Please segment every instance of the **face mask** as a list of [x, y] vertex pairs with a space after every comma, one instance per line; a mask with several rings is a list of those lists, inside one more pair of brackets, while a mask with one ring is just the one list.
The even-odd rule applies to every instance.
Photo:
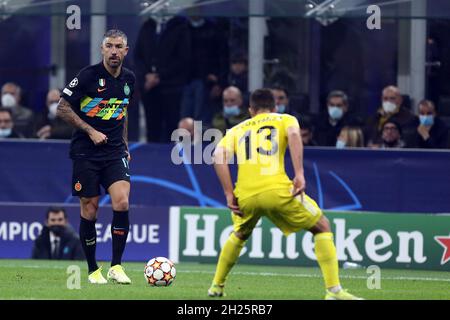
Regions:
[[420, 123], [421, 125], [426, 126], [432, 126], [434, 123], [434, 116], [432, 115], [419, 115]]
[[334, 106], [328, 106], [328, 112], [330, 117], [334, 120], [339, 120], [341, 119], [343, 115], [343, 111], [342, 108]]
[[49, 227], [50, 231], [52, 231], [56, 236], [60, 236], [64, 233], [66, 228], [64, 227], [66, 226], [60, 225], [54, 225]]
[[276, 108], [276, 112], [281, 113], [285, 113], [286, 109], [286, 106], [284, 105], [277, 105]]
[[240, 111], [240, 110], [239, 106], [235, 105], [236, 106], [224, 106], [224, 116], [228, 118], [229, 117], [235, 116], [239, 115]]
[[337, 140], [336, 143], [336, 148], [339, 149], [344, 149], [346, 146], [346, 142], [342, 140]]
[[4, 129], [0, 129], [0, 138], [4, 138], [10, 136], [12, 132], [12, 128], [6, 128]]
[[393, 113], [396, 109], [397, 108], [396, 104], [393, 103], [389, 101], [384, 101], [382, 106], [384, 111], [387, 113]]
[[56, 118], [56, 114], [58, 105], [58, 103], [54, 102], [55, 103], [51, 103], [48, 108], [49, 112], [48, 113], [48, 117], [51, 121], [52, 120]]
[[16, 107], [16, 99], [12, 94], [8, 93], [5, 93], [1, 98], [1, 102], [2, 106], [8, 108], [13, 108], [15, 105]]

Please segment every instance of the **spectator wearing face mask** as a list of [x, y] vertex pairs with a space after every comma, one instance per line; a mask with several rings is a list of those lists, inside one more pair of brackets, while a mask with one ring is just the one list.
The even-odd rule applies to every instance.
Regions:
[[370, 117], [367, 123], [365, 131], [368, 141], [369, 146], [377, 141], [379, 141], [382, 134], [383, 127], [387, 120], [391, 120], [399, 124], [403, 133], [404, 140], [410, 142], [415, 133], [415, 130], [417, 122], [417, 118], [406, 107], [402, 106], [403, 98], [398, 88], [394, 86], [386, 86], [382, 92], [382, 105], [374, 116]]
[[415, 147], [420, 148], [435, 149], [444, 148], [448, 148], [448, 131], [449, 129], [445, 123], [441, 120], [437, 114], [435, 106], [433, 102], [429, 100], [422, 100], [419, 104], [418, 112], [419, 114], [419, 123], [417, 127], [415, 142]]
[[50, 89], [47, 95], [46, 102], [46, 108], [38, 117], [35, 124], [35, 137], [42, 139], [71, 139], [73, 129], [65, 122], [59, 118], [56, 117], [56, 112], [58, 104], [60, 97], [60, 91], [57, 89]]
[[292, 115], [299, 119], [301, 116], [297, 113], [292, 110], [289, 104], [289, 95], [288, 90], [280, 86], [273, 86], [271, 90], [275, 100], [276, 108], [276, 112], [281, 114], [284, 113]]
[[318, 120], [316, 126], [316, 137], [317, 141], [320, 146], [335, 146], [336, 144], [337, 138], [343, 127], [351, 125], [356, 126], [361, 126], [363, 123], [362, 119], [354, 113], [349, 111], [349, 105], [348, 98], [345, 92], [338, 90], [334, 90], [329, 93], [327, 97], [327, 113], [321, 116]]
[[336, 142], [336, 148], [339, 149], [347, 148], [364, 147], [364, 137], [362, 129], [360, 127], [350, 126], [346, 126], [341, 129], [341, 130]]
[[0, 107], [0, 140], [2, 139], [17, 138], [23, 138], [23, 136], [19, 135], [14, 129], [14, 123], [11, 110], [3, 107]]
[[237, 87], [231, 86], [224, 90], [222, 96], [223, 106], [223, 110], [215, 115], [212, 121], [212, 126], [217, 129], [221, 130], [225, 134], [226, 130], [231, 128], [237, 124], [249, 118], [249, 112], [243, 109], [243, 99], [241, 91]]
[[28, 137], [32, 137], [33, 125], [33, 111], [21, 105], [21, 88], [17, 84], [10, 82], [3, 84], [1, 91], [1, 105], [2, 107], [10, 109], [14, 122], [14, 127], [16, 132], [21, 136]]
[[55, 207], [51, 207], [47, 209], [46, 218], [46, 222], [40, 234], [36, 239], [32, 251], [32, 259], [71, 260], [83, 260], [84, 256], [80, 240], [74, 231], [68, 223], [67, 215], [63, 208]]

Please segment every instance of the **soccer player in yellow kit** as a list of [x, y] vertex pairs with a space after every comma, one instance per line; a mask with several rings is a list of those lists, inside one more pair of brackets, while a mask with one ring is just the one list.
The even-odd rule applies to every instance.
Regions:
[[[326, 293], [325, 299], [338, 300], [350, 300], [359, 299], [342, 288], [339, 281], [337, 256], [328, 219], [324, 216], [315, 201], [305, 194], [305, 181], [303, 167], [303, 148], [298, 121], [291, 115], [274, 113], [275, 105], [271, 91], [267, 89], [258, 89], [251, 94], [249, 112], [253, 117], [233, 127], [218, 144], [214, 153], [214, 165], [225, 194], [228, 208], [232, 209], [232, 217], [234, 229], [227, 240], [220, 254], [213, 282], [208, 292], [209, 296], [223, 296], [225, 283], [227, 276], [236, 262], [242, 249], [260, 218], [266, 215], [285, 235], [305, 229], [313, 233], [315, 241], [315, 253], [324, 278]], [[285, 152], [288, 145], [296, 177], [291, 181], [285, 172], [284, 163]], [[238, 176], [234, 191], [228, 164], [233, 158], [235, 153], [238, 165]]]

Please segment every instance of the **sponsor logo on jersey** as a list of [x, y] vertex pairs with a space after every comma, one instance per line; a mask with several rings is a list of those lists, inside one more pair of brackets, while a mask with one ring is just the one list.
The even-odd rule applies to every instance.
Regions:
[[127, 107], [129, 103], [128, 97], [122, 100], [118, 100], [117, 98], [104, 99], [99, 97], [100, 98], [91, 98], [86, 96], [81, 100], [80, 107], [81, 111], [89, 117], [97, 117], [103, 120], [120, 120], [127, 115]]

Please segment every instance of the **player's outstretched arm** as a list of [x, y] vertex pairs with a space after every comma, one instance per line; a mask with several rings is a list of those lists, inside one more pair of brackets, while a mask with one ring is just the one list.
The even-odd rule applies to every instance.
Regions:
[[214, 167], [217, 175], [220, 181], [226, 197], [227, 201], [227, 206], [232, 210], [235, 215], [241, 216], [243, 215], [238, 205], [237, 200], [233, 192], [233, 185], [229, 168], [228, 163], [229, 158], [226, 149], [222, 147], [218, 146], [215, 150], [214, 155]]
[[306, 184], [304, 176], [303, 161], [303, 145], [300, 133], [300, 129], [297, 127], [290, 127], [287, 129], [288, 139], [288, 143], [293, 166], [294, 168], [295, 176], [293, 180], [294, 188], [293, 192], [292, 192], [294, 196], [301, 194], [305, 191]]
[[74, 127], [83, 131], [87, 133], [96, 146], [107, 142], [107, 137], [102, 133], [96, 130], [91, 126], [84, 121], [73, 111], [72, 107], [68, 101], [63, 98], [61, 98], [58, 104], [57, 111], [57, 116], [66, 122]]

